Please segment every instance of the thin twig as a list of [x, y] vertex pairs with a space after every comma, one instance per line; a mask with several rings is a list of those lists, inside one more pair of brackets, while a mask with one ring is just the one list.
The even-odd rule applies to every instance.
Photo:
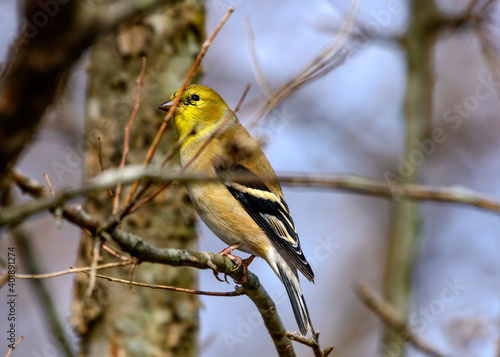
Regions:
[[123, 255], [117, 252], [106, 244], [102, 244], [102, 248], [112, 255], [119, 259], [123, 261], [129, 261], [130, 259], [130, 258]]
[[[296, 332], [287, 332], [287, 337], [292, 340], [300, 343], [312, 348], [315, 357], [326, 357], [334, 350], [334, 346], [328, 346], [325, 350], [321, 350], [320, 346], [311, 338], [306, 337]], [[319, 336], [319, 332], [317, 332], [317, 339]]]
[[[51, 273], [41, 274], [16, 274], [15, 277], [17, 279], [43, 279], [57, 277], [65, 275], [90, 271], [93, 268], [89, 267], [85, 267], [77, 268], [72, 267], [66, 270]], [[96, 270], [108, 269], [109, 268], [128, 266], [134, 263], [130, 260], [126, 262], [117, 262], [104, 264], [96, 266]]]
[[129, 287], [130, 291], [134, 293], [135, 295], [135, 289], [134, 291], [132, 281], [134, 272], [138, 262], [137, 259], [134, 259], [134, 264], [133, 264], [129, 274]]
[[191, 289], [181, 288], [171, 286], [154, 284], [142, 283], [129, 280], [121, 279], [103, 275], [97, 274], [96, 275], [97, 278], [105, 279], [112, 282], [116, 282], [120, 283], [129, 284], [133, 286], [145, 287], [153, 289], [160, 289], [179, 292], [197, 295], [214, 296], [227, 297], [240, 296], [244, 294], [243, 292], [234, 291], [228, 292], [217, 292], [203, 291]]
[[[382, 44], [386, 44], [396, 45], [401, 44], [401, 36], [397, 33], [384, 32], [380, 27], [373, 28], [370, 23], [364, 22], [358, 19], [355, 19], [353, 29], [349, 35], [349, 40], [355, 44], [355, 46], [360, 47], [364, 43], [368, 42], [368, 40], [373, 41], [377, 41]], [[335, 2], [330, 2], [341, 15], [341, 17], [347, 17], [345, 13], [343, 3]], [[328, 24], [331, 26], [319, 26], [336, 33], [337, 32], [341, 31], [341, 27]], [[361, 8], [357, 13], [362, 13], [362, 17], [366, 17], [369, 15], [366, 11], [363, 15]], [[350, 9], [348, 9], [347, 14], [349, 13]]]
[[10, 357], [15, 348], [19, 345], [19, 343], [23, 340], [24, 336], [21, 336], [9, 350], [5, 357]]
[[[142, 65], [140, 73], [136, 79], [136, 95], [135, 104], [131, 115], [128, 123], [125, 128], [124, 135], [124, 142], [122, 156], [121, 161], [119, 167], [122, 171], [126, 162], [127, 155], [129, 150], [130, 136], [130, 131], [136, 116], [138, 110], [140, 106], [141, 88], [141, 84], [145, 74], [146, 64], [146, 57], [142, 57]], [[113, 214], [117, 213], [119, 208], [119, 204], [121, 189], [121, 182], [118, 182], [115, 192], [115, 196], [113, 202]]]
[[47, 173], [45, 173], [43, 174], [45, 178], [49, 188], [50, 192], [54, 198], [55, 196], [55, 192], [52, 185]]
[[489, 0], [483, 1], [483, 4], [480, 4], [481, 1], [477, 0], [471, 0], [468, 5], [464, 12], [464, 17], [467, 18], [471, 19], [484, 17], [488, 11], [490, 11], [492, 6], [495, 2], [497, 0]]
[[[289, 81], [285, 84], [269, 98], [267, 100], [264, 106], [251, 121], [248, 126], [251, 129], [255, 128], [267, 114], [281, 102], [291, 95], [294, 91], [313, 80], [317, 79], [325, 75], [342, 64], [348, 53], [348, 49], [344, 49], [344, 45], [349, 38], [355, 23], [355, 16], [359, 1], [353, 0], [349, 11], [340, 32], [329, 45], [314, 58]], [[261, 76], [258, 69], [255, 76]], [[260, 79], [255, 79], [259, 82]]]
[[[195, 73], [211, 44], [215, 38], [230, 16], [234, 11], [234, 7], [230, 7], [212, 34], [202, 45], [199, 53], [188, 74], [185, 79], [183, 84], [179, 90], [176, 97], [173, 102], [152, 143], [147, 153], [143, 166], [145, 169], [151, 162], [153, 157], [166, 130], [168, 124], [179, 103], [181, 97]], [[140, 181], [135, 181], [123, 206], [128, 205], [138, 188]]]
[[[235, 291], [229, 292], [212, 292], [181, 288], [163, 285], [142, 283], [129, 280], [115, 278], [103, 275], [95, 274], [95, 277], [108, 280], [114, 282], [129, 284], [135, 286], [146, 287], [154, 289], [161, 289], [174, 291], [198, 295], [217, 296], [223, 296], [227, 297], [234, 296], [239, 296], [244, 294], [244, 292], [239, 292]], [[43, 279], [57, 277], [70, 274], [81, 273], [85, 273], [90, 274], [92, 267], [85, 267], [81, 268], [72, 268], [62, 271], [44, 274], [16, 274], [15, 279]], [[106, 269], [116, 267], [121, 267], [135, 264], [130, 260], [126, 262], [109, 263], [97, 266], [96, 270]]]
[[[141, 207], [159, 194], [161, 190], [150, 199], [143, 203], [137, 203], [137, 200], [150, 188], [152, 183], [148, 180], [137, 193], [136, 195], [121, 211], [118, 219], [121, 221], [124, 217], [136, 211]], [[192, 135], [196, 132], [196, 127], [193, 127], [190, 131], [177, 141], [174, 145], [165, 156], [160, 165], [162, 168], [168, 161], [172, 159], [177, 152], [185, 141]]]
[[93, 243], [91, 267], [89, 277], [89, 284], [86, 291], [85, 295], [87, 298], [91, 296], [94, 290], [96, 281], [95, 277], [96, 273], [96, 269], [98, 265], [98, 261], [101, 259], [100, 251], [102, 243], [100, 237], [93, 235], [92, 237]]
[[245, 27], [247, 34], [247, 38], [250, 56], [251, 56], [254, 72], [254, 76], [259, 87], [266, 100], [270, 100], [273, 94], [271, 87], [266, 77], [256, 53], [255, 44], [255, 38], [249, 17], [244, 20]]
[[[60, 208], [56, 207], [54, 211], [55, 213], [55, 224], [56, 228], [62, 228], [63, 222], [62, 217], [62, 213], [60, 210]], [[52, 197], [55, 197], [56, 195], [50, 180], [48, 174], [44, 173], [44, 176], [48, 185]]]
[[[102, 173], [105, 173], [105, 168], [103, 160], [102, 152], [102, 148], [101, 137], [99, 136], [97, 137], [98, 143], [98, 157], [101, 170]], [[108, 193], [110, 198], [113, 199], [114, 194], [111, 188], [108, 188]]]
[[488, 28], [484, 22], [479, 22], [476, 26], [477, 31], [476, 32], [480, 42], [481, 50], [484, 59], [486, 64], [491, 72], [490, 76], [497, 78], [500, 76], [500, 50], [498, 46], [498, 42], [494, 35], [492, 30]]
[[439, 352], [420, 337], [416, 332], [411, 330], [406, 324], [404, 320], [398, 315], [393, 306], [377, 297], [376, 295], [368, 285], [364, 284], [359, 284], [354, 288], [357, 295], [370, 310], [383, 320], [386, 325], [390, 326], [398, 332], [404, 341], [408, 342], [421, 351], [433, 357], [444, 357], [447, 356]]

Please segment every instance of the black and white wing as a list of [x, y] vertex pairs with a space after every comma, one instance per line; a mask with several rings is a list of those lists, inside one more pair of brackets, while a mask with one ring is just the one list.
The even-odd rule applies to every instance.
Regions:
[[286, 203], [280, 195], [273, 193], [259, 177], [244, 166], [237, 164], [233, 164], [228, 168], [223, 165], [217, 165], [216, 170], [217, 174], [234, 174], [243, 175], [251, 180], [251, 183], [240, 183], [230, 180], [222, 179], [223, 183], [234, 197], [240, 202], [247, 212], [253, 219], [266, 233], [275, 247], [286, 261], [293, 267], [301, 271], [308, 280], [314, 281], [314, 274], [301, 249], [299, 238], [296, 231], [295, 226]]

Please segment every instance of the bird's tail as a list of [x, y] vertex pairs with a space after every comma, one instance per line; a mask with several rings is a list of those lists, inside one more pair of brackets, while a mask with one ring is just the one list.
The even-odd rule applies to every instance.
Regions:
[[291, 268], [286, 261], [279, 259], [276, 263], [278, 276], [283, 283], [287, 291], [300, 332], [305, 336], [309, 333], [316, 343], [318, 343], [317, 337], [311, 321], [307, 307], [303, 295], [297, 273], [297, 271]]

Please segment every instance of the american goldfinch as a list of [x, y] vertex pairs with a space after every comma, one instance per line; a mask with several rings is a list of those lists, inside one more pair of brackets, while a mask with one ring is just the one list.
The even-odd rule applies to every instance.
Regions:
[[[314, 274], [302, 251], [295, 227], [274, 170], [257, 142], [247, 131], [221, 97], [211, 88], [200, 85], [190, 85], [184, 92], [172, 118], [174, 126], [180, 137], [187, 137], [180, 147], [180, 161], [186, 172], [211, 177], [221, 177], [221, 181], [190, 183], [187, 186], [188, 193], [200, 217], [213, 232], [223, 241], [230, 246], [238, 246], [239, 250], [261, 257], [268, 263], [284, 285], [288, 294], [299, 329], [305, 337], [308, 332], [317, 343], [317, 339], [302, 292], [297, 272], [298, 269], [308, 280], [313, 281]], [[251, 184], [227, 180], [227, 173], [241, 174], [255, 179]], [[168, 111], [177, 93], [175, 91], [170, 100], [160, 105], [158, 109]]]

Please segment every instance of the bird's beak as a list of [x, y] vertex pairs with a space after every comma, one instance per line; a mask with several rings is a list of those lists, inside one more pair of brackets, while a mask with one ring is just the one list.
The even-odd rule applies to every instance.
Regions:
[[172, 106], [173, 105], [173, 101], [171, 100], [168, 101], [158, 106], [157, 109], [159, 109], [165, 111], [169, 111], [169, 110]]

